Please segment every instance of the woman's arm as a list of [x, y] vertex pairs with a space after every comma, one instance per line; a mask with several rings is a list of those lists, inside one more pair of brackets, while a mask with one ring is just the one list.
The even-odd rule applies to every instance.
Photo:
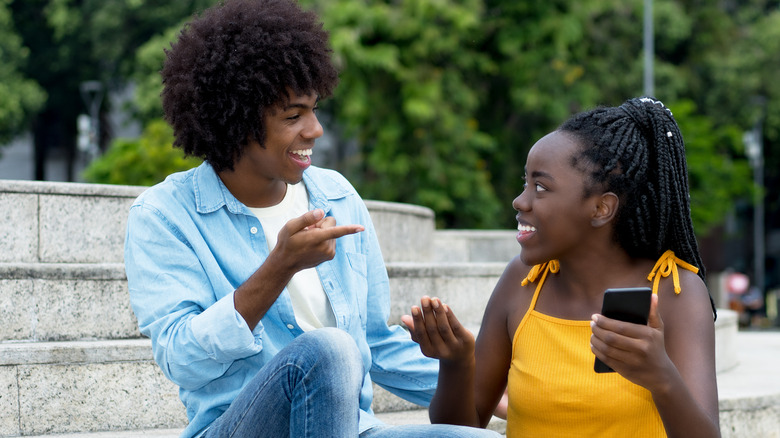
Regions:
[[521, 281], [527, 273], [527, 267], [516, 259], [510, 263], [498, 282], [486, 307], [477, 340], [458, 322], [449, 306], [436, 299], [422, 298], [420, 307], [412, 308], [412, 316], [403, 316], [403, 321], [411, 330], [413, 339], [420, 344], [424, 354], [441, 359], [437, 391], [429, 408], [430, 422], [486, 427], [505, 390], [508, 371], [511, 359], [511, 338], [518, 321], [508, 316], [515, 315]]
[[660, 297], [653, 296], [648, 326], [642, 326], [609, 319], [599, 315], [594, 316], [592, 344], [594, 353], [624, 377], [650, 391], [669, 437], [719, 437], [718, 400], [716, 381], [714, 327], [708, 293], [704, 284], [695, 274], [683, 271], [681, 277], [682, 293], [674, 294], [670, 280], [661, 283]]
[[401, 320], [409, 327], [413, 340], [419, 344], [424, 355], [439, 359], [439, 371], [437, 389], [429, 407], [429, 415], [432, 423], [442, 423], [478, 426], [479, 422], [475, 411], [474, 392], [474, 380], [475, 370], [474, 347], [475, 343], [473, 335], [461, 325], [450, 308], [438, 298], [427, 297], [422, 297], [420, 306], [413, 306], [411, 310], [412, 316], [404, 315]]

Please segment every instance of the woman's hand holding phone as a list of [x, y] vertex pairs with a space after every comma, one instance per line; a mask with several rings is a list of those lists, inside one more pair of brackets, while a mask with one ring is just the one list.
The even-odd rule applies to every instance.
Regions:
[[597, 359], [630, 381], [651, 391], [666, 382], [664, 370], [671, 370], [675, 369], [665, 350], [663, 327], [663, 322], [658, 312], [658, 296], [651, 294], [646, 325], [636, 323], [632, 323], [610, 318], [602, 314], [593, 315], [591, 323], [592, 332], [591, 341], [591, 348]]

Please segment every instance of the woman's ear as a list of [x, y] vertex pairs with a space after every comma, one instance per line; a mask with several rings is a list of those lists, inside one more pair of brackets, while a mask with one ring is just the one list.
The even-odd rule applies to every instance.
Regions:
[[609, 223], [615, 218], [619, 205], [619, 197], [612, 192], [606, 192], [598, 197], [596, 200], [596, 204], [594, 208], [591, 223], [594, 227], [601, 227]]

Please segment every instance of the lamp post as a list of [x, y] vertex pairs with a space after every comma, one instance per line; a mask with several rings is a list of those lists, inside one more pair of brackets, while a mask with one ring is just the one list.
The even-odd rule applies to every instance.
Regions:
[[644, 24], [643, 28], [644, 62], [644, 94], [647, 96], [654, 96], [654, 74], [653, 70], [654, 46], [653, 11], [653, 0], [644, 0]]
[[752, 130], [744, 133], [743, 139], [746, 147], [746, 153], [753, 171], [755, 189], [754, 194], [753, 239], [754, 245], [754, 274], [753, 283], [761, 292], [763, 297], [765, 281], [765, 241], [764, 236], [765, 232], [764, 215], [764, 182], [763, 135], [762, 137], [763, 123], [764, 99], [760, 97], [759, 102], [761, 113]]
[[85, 81], [80, 84], [80, 90], [82, 98], [89, 112], [89, 135], [85, 150], [81, 150], [87, 155], [87, 163], [98, 156], [99, 152], [100, 121], [99, 114], [101, 104], [103, 99], [104, 89], [101, 82], [92, 80], [94, 81]]

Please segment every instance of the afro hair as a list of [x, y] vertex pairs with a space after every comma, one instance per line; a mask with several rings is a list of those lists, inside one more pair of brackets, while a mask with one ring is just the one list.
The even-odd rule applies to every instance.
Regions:
[[293, 0], [227, 0], [197, 16], [183, 28], [178, 38], [165, 53], [167, 57], [161, 73], [163, 82], [162, 103], [165, 119], [173, 128], [175, 137], [174, 146], [181, 148], [188, 155], [199, 157], [209, 162], [216, 171], [231, 170], [250, 140], [256, 140], [262, 145], [265, 139], [263, 117], [266, 110], [286, 100], [290, 91], [296, 94], [315, 94], [320, 98], [329, 98], [338, 82], [338, 74], [331, 61], [328, 34], [315, 14], [301, 9]]

